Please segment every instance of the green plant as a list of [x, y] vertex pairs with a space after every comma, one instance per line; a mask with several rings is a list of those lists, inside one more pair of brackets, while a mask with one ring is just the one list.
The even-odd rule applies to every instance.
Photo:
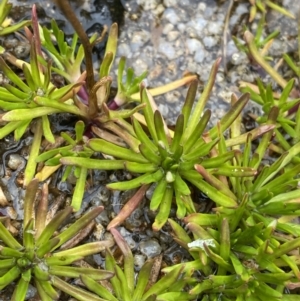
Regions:
[[42, 300], [57, 300], [59, 297], [59, 290], [60, 290], [79, 300], [103, 300], [96, 296], [81, 289], [72, 286], [63, 279], [64, 277], [73, 278], [79, 278], [80, 275], [88, 274], [91, 279], [101, 280], [110, 278], [115, 274], [109, 271], [72, 266], [72, 263], [84, 258], [86, 256], [94, 254], [113, 245], [113, 241], [102, 241], [83, 244], [77, 247], [73, 247], [68, 249], [59, 249], [63, 244], [73, 238], [79, 231], [83, 229], [103, 210], [103, 207], [96, 207], [58, 234], [54, 235], [59, 229], [72, 212], [72, 207], [68, 207], [57, 213], [51, 221], [46, 225], [46, 219], [48, 208], [48, 197], [47, 184], [43, 188], [43, 194], [38, 204], [36, 210], [34, 202], [38, 188], [38, 180], [34, 179], [28, 185], [24, 201], [24, 213], [22, 237], [24, 241], [20, 242], [13, 237], [3, 224], [4, 219], [1, 219], [0, 226], [0, 289], [2, 290], [13, 282], [17, 282], [11, 300], [15, 300], [20, 301], [25, 299], [29, 283], [33, 283], [37, 289], [39, 296]]
[[[174, 196], [177, 204], [177, 217], [182, 218], [188, 213], [195, 212], [189, 185], [192, 184], [209, 196], [214, 195], [210, 189], [216, 190], [204, 180], [194, 169], [194, 165], [198, 163], [208, 168], [218, 175], [229, 175], [239, 177], [255, 175], [256, 171], [250, 168], [233, 167], [225, 163], [235, 158], [235, 151], [228, 152], [224, 151], [218, 156], [210, 151], [219, 143], [221, 137], [234, 121], [248, 101], [248, 94], [244, 95], [236, 102], [228, 113], [220, 120], [219, 124], [204, 134], [205, 129], [210, 117], [210, 111], [202, 112], [213, 84], [219, 61], [217, 61], [213, 67], [209, 81], [193, 112], [192, 107], [197, 87], [197, 81], [191, 83], [182, 112], [177, 121], [174, 134], [169, 131], [159, 111], [153, 112], [154, 102], [146, 89], [142, 89], [141, 94], [142, 104], [145, 104], [144, 114], [148, 133], [144, 130], [139, 122], [133, 117], [133, 127], [127, 127], [130, 143], [130, 149], [115, 145], [101, 139], [95, 138], [89, 140], [88, 146], [95, 151], [114, 156], [117, 160], [111, 160], [108, 164], [117, 168], [116, 164], [123, 164], [123, 168], [133, 173], [142, 174], [132, 180], [107, 185], [110, 189], [125, 190], [137, 188], [144, 184], [157, 183], [150, 204], [150, 209], [158, 212], [152, 229], [158, 230], [164, 225], [168, 217], [172, 201]], [[84, 159], [69, 157], [62, 157], [59, 162], [66, 165], [76, 165], [86, 168], [103, 169], [106, 161], [94, 159]], [[227, 188], [226, 192], [217, 190], [214, 200], [221, 205], [236, 205], [236, 200]], [[252, 132], [253, 139], [272, 128], [269, 126], [263, 125]], [[237, 144], [244, 143], [246, 138], [245, 137], [235, 137], [228, 143]]]
[[[266, 60], [272, 60], [272, 58], [267, 56], [265, 56], [265, 54], [273, 41], [280, 33], [278, 30], [276, 30], [268, 35], [268, 36], [264, 37], [264, 29], [266, 24], [265, 17], [265, 12], [264, 12], [258, 23], [257, 29], [255, 34], [253, 37], [253, 44], [254, 42], [256, 48], [260, 51], [260, 53], [264, 58]], [[232, 38], [237, 48], [242, 52], [246, 53], [251, 59], [251, 56], [248, 48], [244, 41], [242, 43], [236, 36], [232, 36]], [[248, 30], [247, 27], [244, 27], [244, 32]]]
[[[155, 283], [149, 286], [149, 282], [152, 268], [154, 263], [153, 259], [148, 260], [141, 269], [138, 274], [137, 281], [135, 278], [133, 255], [127, 243], [115, 228], [111, 228], [110, 230], [113, 236], [124, 257], [124, 263], [123, 270], [118, 265], [111, 252], [108, 249], [106, 254], [105, 265], [107, 270], [116, 274], [109, 281], [113, 290], [110, 292], [108, 288], [102, 284], [97, 282], [87, 275], [82, 275], [81, 279], [88, 289], [106, 300], [111, 301], [169, 301], [177, 299], [180, 300], [192, 300], [196, 297], [183, 291], [188, 281], [188, 277], [182, 273], [183, 267], [179, 267], [163, 277]], [[190, 274], [188, 271], [186, 274]]]
[[249, 13], [249, 22], [252, 22], [259, 11], [260, 12], [264, 14], [265, 14], [267, 9], [272, 9], [284, 15], [294, 19], [295, 17], [294, 15], [279, 5], [269, 0], [249, 0], [251, 7]]
[[[273, 300], [300, 300], [297, 295], [289, 294], [289, 290], [298, 286], [300, 277], [298, 265], [299, 259], [297, 250], [300, 245], [299, 233], [300, 227], [291, 221], [299, 214], [299, 199], [300, 193], [298, 185], [299, 164], [293, 164], [293, 159], [300, 153], [300, 146], [298, 142], [269, 165], [263, 164], [268, 146], [272, 136], [272, 130], [263, 135], [256, 149], [252, 152], [251, 134], [247, 134], [247, 142], [242, 153], [236, 149], [237, 153], [233, 163], [238, 167], [250, 167], [260, 170], [255, 177], [234, 178], [229, 176], [222, 179], [217, 178], [200, 164], [195, 165], [195, 169], [212, 185], [220, 190], [230, 189], [238, 201], [235, 206], [222, 205], [214, 208], [212, 213], [195, 213], [187, 216], [183, 219], [192, 234], [193, 238], [176, 222], [169, 220], [176, 241], [190, 252], [195, 261], [186, 264], [185, 269], [197, 268], [203, 275], [189, 292], [195, 294], [200, 294], [203, 300], [213, 300], [220, 298], [227, 300], [265, 300], [269, 297]], [[274, 107], [269, 112], [268, 124], [275, 124], [278, 116], [278, 108]], [[237, 118], [231, 128], [231, 136], [239, 135], [240, 122]], [[169, 272], [175, 267], [168, 267], [164, 271]]]
[[[250, 98], [260, 105], [263, 111], [263, 116], [258, 116], [254, 114], [249, 114], [258, 124], [266, 122], [269, 112], [276, 106], [278, 109], [278, 117], [276, 121], [275, 137], [270, 144], [270, 149], [280, 154], [290, 149], [292, 145], [298, 142], [300, 138], [299, 135], [300, 120], [299, 111], [300, 98], [292, 99], [289, 97], [294, 87], [295, 79], [290, 80], [280, 94], [272, 92], [271, 84], [264, 87], [261, 81], [257, 78], [257, 85], [259, 92], [253, 87], [248, 87], [248, 86], [241, 88], [242, 91], [250, 93]], [[294, 162], [296, 162], [297, 158], [293, 158]]]

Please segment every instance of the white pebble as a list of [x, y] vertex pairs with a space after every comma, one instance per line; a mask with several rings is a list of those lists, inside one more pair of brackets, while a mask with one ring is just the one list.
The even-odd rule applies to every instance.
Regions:
[[167, 34], [167, 38], [169, 42], [175, 41], [178, 37], [179, 37], [180, 33], [179, 31], [171, 31]]
[[142, 6], [145, 11], [150, 10], [154, 10], [157, 6], [159, 4], [159, 0], [137, 0], [137, 4]]
[[135, 52], [139, 50], [143, 45], [149, 41], [151, 36], [150, 32], [142, 31], [136, 31], [138, 32], [134, 32], [131, 41], [131, 48], [132, 52]]
[[178, 24], [179, 20], [180, 22], [180, 17], [178, 16], [173, 8], [168, 8], [164, 11], [163, 18], [165, 19], [170, 22], [170, 23], [174, 25]]
[[210, 36], [207, 36], [203, 38], [203, 42], [205, 47], [208, 49], [209, 49], [217, 45], [218, 41], [218, 39], [214, 37]]
[[163, 2], [164, 6], [169, 7], [173, 7], [177, 5], [177, 0], [164, 0]]
[[23, 160], [24, 160], [20, 155], [16, 154], [12, 154], [9, 156], [8, 167], [13, 170], [17, 170], [19, 166], [21, 166], [23, 164]]
[[171, 44], [166, 42], [167, 41], [161, 41], [158, 47], [158, 52], [159, 52], [165, 55], [169, 60], [173, 60], [176, 56], [176, 52], [174, 48]]
[[186, 42], [186, 46], [190, 54], [192, 54], [196, 52], [200, 49], [203, 49], [203, 45], [202, 44], [199, 40], [195, 39], [187, 39]]
[[215, 35], [222, 34], [223, 28], [223, 24], [220, 22], [211, 22], [207, 27], [209, 35], [210, 34]]
[[148, 66], [144, 61], [140, 59], [135, 59], [137, 60], [134, 60], [132, 64], [133, 64], [133, 66], [134, 70], [138, 70], [141, 74], [142, 73], [147, 70], [148, 70]]
[[141, 253], [147, 256], [147, 258], [152, 258], [160, 254], [162, 250], [161, 246], [159, 244], [156, 240], [152, 239], [151, 239], [144, 241], [140, 242], [139, 246]]
[[162, 33], [166, 35], [171, 31], [174, 29], [174, 25], [170, 23], [167, 23], [163, 28]]
[[202, 11], [202, 12], [206, 10], [206, 3], [202, 2], [200, 2], [198, 6], [198, 10]]
[[136, 254], [135, 256], [134, 254], [134, 262], [135, 268], [139, 271], [143, 266], [145, 262], [146, 257], [145, 256], [140, 254]]
[[126, 43], [120, 43], [117, 48], [118, 54], [118, 56], [125, 56], [126, 58], [130, 58], [131, 56], [131, 51], [129, 45]]

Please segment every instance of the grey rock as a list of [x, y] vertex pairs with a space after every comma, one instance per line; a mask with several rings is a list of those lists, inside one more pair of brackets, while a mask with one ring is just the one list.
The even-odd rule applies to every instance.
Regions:
[[152, 258], [160, 254], [162, 250], [162, 249], [158, 242], [154, 239], [150, 239], [140, 242], [139, 247], [139, 248], [142, 254], [144, 254], [148, 258]]

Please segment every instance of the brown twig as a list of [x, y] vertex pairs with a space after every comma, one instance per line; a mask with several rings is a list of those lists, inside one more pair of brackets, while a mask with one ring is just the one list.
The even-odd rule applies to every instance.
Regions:
[[86, 66], [87, 74], [86, 80], [87, 84], [87, 88], [89, 92], [91, 91], [95, 83], [93, 66], [92, 57], [92, 46], [86, 33], [80, 22], [76, 16], [68, 0], [53, 0], [53, 1], [60, 9], [67, 19], [72, 25], [77, 34], [81, 41], [84, 50]]

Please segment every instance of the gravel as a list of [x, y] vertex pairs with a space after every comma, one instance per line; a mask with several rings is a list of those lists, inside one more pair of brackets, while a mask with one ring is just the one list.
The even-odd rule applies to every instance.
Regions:
[[[224, 22], [230, 1], [218, 1], [210, 0], [198, 1], [194, 0], [188, 1], [178, 1], [174, 0], [162, 1], [141, 1], [129, 0], [124, 2], [126, 11], [124, 24], [121, 30], [118, 56], [126, 56], [128, 66], [134, 66], [136, 73], [139, 74], [147, 68], [150, 72], [146, 82], [149, 88], [166, 84], [183, 76], [186, 71], [197, 73], [201, 81], [206, 82], [213, 62], [216, 58], [223, 56], [223, 44]], [[233, 92], [239, 94], [237, 88], [239, 79], [252, 82], [256, 75], [250, 64], [246, 55], [238, 50], [230, 37], [234, 34], [238, 34], [241, 38], [242, 27], [247, 21], [247, 14], [250, 5], [248, 1], [239, 1], [233, 8], [229, 21], [229, 27], [227, 36], [226, 55], [223, 59], [223, 64], [219, 69], [217, 83], [207, 105], [213, 110], [210, 124], [214, 124], [217, 120], [228, 108], [228, 94]], [[266, 29], [267, 33], [280, 27], [284, 35], [280, 39], [275, 41], [270, 51], [270, 55], [275, 57], [275, 64], [283, 53], [297, 48], [296, 44], [291, 42], [285, 43], [297, 34], [296, 22], [273, 11], [267, 17], [269, 24]], [[183, 88], [176, 93], [168, 93], [162, 97], [155, 97], [162, 114], [166, 117], [169, 124], [174, 124], [187, 90]], [[295, 2], [286, 0], [283, 5], [292, 11], [296, 11]], [[257, 19], [253, 22], [252, 29], [257, 26], [257, 22], [262, 16], [258, 14]], [[157, 14], [161, 5], [165, 8], [162, 14]], [[225, 61], [227, 72], [225, 75]], [[292, 31], [286, 30], [291, 27]], [[284, 31], [281, 24], [285, 26]], [[171, 71], [169, 65], [173, 66]]]

